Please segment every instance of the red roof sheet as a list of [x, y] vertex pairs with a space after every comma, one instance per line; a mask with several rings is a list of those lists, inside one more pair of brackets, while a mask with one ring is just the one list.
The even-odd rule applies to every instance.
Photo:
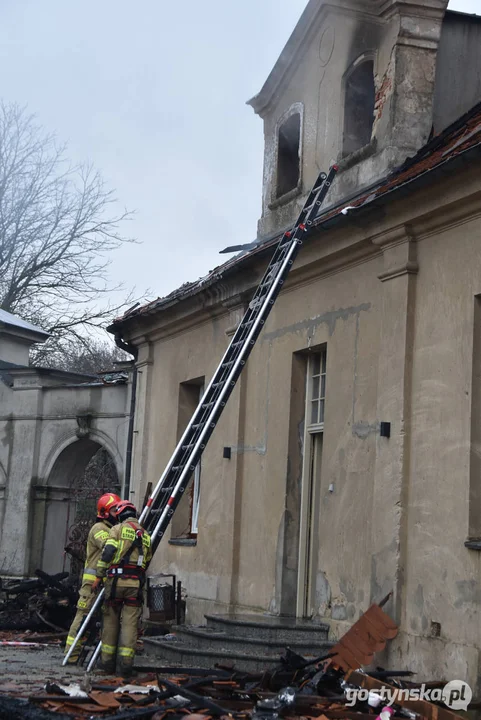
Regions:
[[[346, 208], [359, 208], [367, 205], [389, 193], [396, 190], [460, 156], [467, 151], [481, 144], [481, 102], [461, 118], [424, 146], [413, 158], [409, 158], [402, 166], [364, 193], [325, 212], [316, 219], [315, 225], [319, 226], [341, 215]], [[241, 266], [246, 260], [274, 245], [279, 239], [279, 235], [259, 245], [244, 255], [235, 257], [211, 271], [208, 275], [195, 282], [185, 283], [179, 288], [163, 298], [159, 298], [136, 309], [115, 320], [114, 325], [122, 324], [128, 319], [167, 307], [181, 299], [195, 294], [224, 276], [227, 271], [237, 266]]]

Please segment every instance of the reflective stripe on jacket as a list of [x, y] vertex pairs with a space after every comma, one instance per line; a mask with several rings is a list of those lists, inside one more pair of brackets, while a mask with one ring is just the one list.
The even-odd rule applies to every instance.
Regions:
[[100, 558], [105, 543], [109, 536], [111, 525], [105, 521], [97, 521], [90, 530], [87, 541], [86, 558], [82, 579], [82, 583], [88, 583], [92, 584], [95, 580], [97, 576], [97, 564]]
[[[128, 560], [128, 565], [137, 567], [145, 570], [152, 556], [151, 543], [150, 535], [144, 530], [136, 519], [132, 518], [112, 527], [96, 568], [97, 572], [97, 577], [105, 577], [107, 570], [111, 567], [119, 565], [124, 557], [129, 551], [136, 538], [137, 531], [143, 530], [142, 537], [142, 549], [139, 553], [139, 547], [134, 547]], [[142, 560], [139, 565], [140, 554], [142, 554]]]

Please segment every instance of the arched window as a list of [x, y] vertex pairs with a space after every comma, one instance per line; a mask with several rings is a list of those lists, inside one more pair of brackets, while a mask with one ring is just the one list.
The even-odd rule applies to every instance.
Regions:
[[276, 195], [277, 199], [297, 187], [300, 176], [300, 139], [301, 117], [299, 112], [291, 115], [283, 122], [278, 131], [277, 179]]
[[345, 82], [343, 152], [344, 157], [350, 154], [370, 143], [374, 117], [375, 95], [373, 60], [367, 60], [358, 64], [348, 76]]

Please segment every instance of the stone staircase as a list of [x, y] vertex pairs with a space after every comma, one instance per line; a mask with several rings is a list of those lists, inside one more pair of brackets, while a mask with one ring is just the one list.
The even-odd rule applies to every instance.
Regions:
[[205, 615], [207, 625], [199, 626], [174, 626], [170, 634], [165, 636], [144, 636], [145, 657], [141, 664], [152, 661], [164, 665], [178, 664], [183, 666], [208, 668], [218, 664], [234, 665], [236, 669], [257, 672], [276, 665], [287, 647], [308, 659], [317, 657], [330, 650], [333, 644], [327, 640], [329, 629], [327, 625], [304, 620], [256, 615]]

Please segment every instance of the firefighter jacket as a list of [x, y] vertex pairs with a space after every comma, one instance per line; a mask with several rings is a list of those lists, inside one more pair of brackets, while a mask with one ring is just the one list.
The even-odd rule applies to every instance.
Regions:
[[97, 565], [97, 577], [116, 578], [120, 586], [138, 585], [145, 575], [145, 570], [152, 557], [151, 542], [150, 535], [142, 528], [137, 520], [132, 518], [112, 527]]
[[82, 584], [86, 583], [91, 584], [94, 582], [97, 576], [97, 564], [99, 560], [105, 543], [109, 536], [109, 532], [112, 527], [110, 523], [105, 520], [98, 520], [91, 528], [88, 535], [86, 553], [86, 558], [82, 580]]

